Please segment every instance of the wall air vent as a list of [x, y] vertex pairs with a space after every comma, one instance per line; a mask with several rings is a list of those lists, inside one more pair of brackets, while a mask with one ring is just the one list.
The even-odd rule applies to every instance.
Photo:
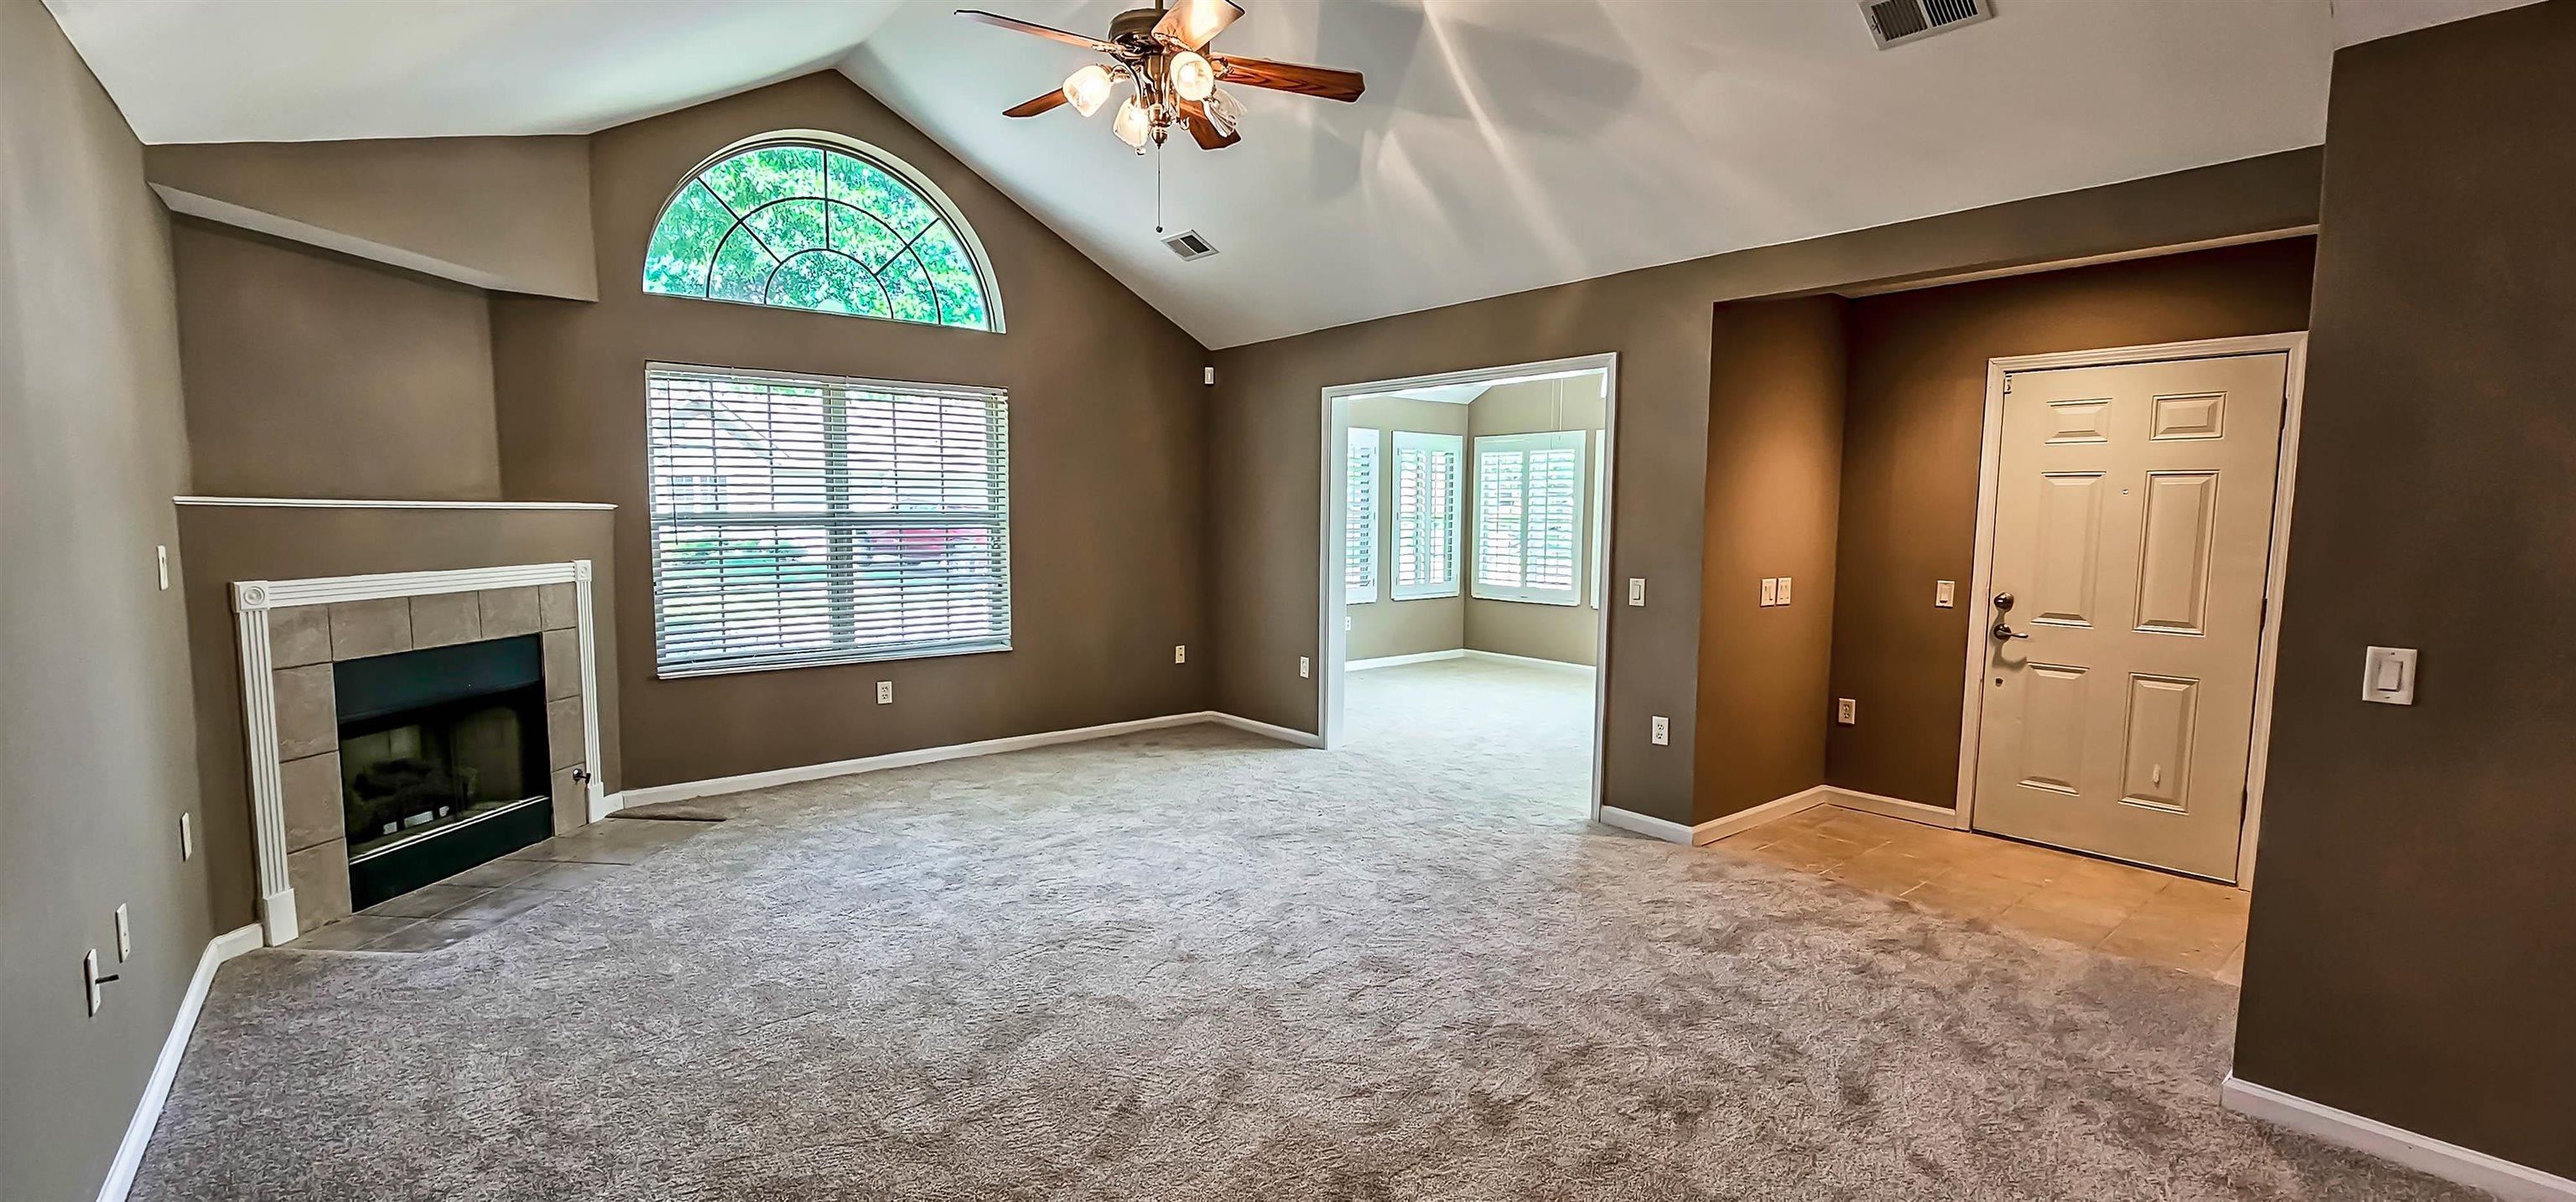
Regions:
[[1878, 47], [1886, 49], [1993, 17], [1992, 0], [1860, 0], [1860, 6]]
[[1183, 260], [1194, 260], [1218, 253], [1216, 248], [1195, 230], [1186, 230], [1163, 239], [1164, 244]]

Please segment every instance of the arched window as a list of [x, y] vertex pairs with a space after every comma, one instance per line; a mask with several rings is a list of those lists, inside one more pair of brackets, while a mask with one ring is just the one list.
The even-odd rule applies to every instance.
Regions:
[[1000, 329], [1000, 305], [989, 270], [967, 227], [927, 181], [889, 156], [821, 135], [780, 135], [730, 147], [699, 168], [668, 200], [655, 226], [644, 270], [644, 289], [651, 293], [740, 302], [985, 330]]

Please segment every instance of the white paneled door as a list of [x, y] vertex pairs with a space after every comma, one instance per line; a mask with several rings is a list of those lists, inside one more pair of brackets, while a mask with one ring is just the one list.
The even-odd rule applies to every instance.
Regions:
[[1980, 633], [1987, 658], [1978, 745], [1974, 825], [1980, 830], [2225, 880], [2237, 875], [2288, 362], [2281, 353], [2016, 372], [2004, 398], [1992, 552], [1993, 625]]

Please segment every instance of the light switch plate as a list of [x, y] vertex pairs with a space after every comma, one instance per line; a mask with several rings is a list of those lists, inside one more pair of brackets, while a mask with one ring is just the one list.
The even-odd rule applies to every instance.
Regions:
[[1651, 740], [1654, 745], [1669, 745], [1669, 719], [1665, 716], [1658, 715], [1652, 717], [1651, 728]]
[[2366, 649], [2366, 664], [2362, 695], [2365, 701], [2386, 704], [2409, 705], [2413, 703], [2417, 673], [2418, 649], [2371, 646]]
[[1773, 607], [1779, 603], [1779, 578], [1762, 578], [1759, 604], [1763, 607]]
[[876, 703], [882, 705], [892, 703], [894, 689], [892, 681], [877, 681], [876, 686]]
[[1646, 588], [1646, 578], [1629, 578], [1628, 587], [1628, 605], [1641, 607], [1645, 604]]
[[1777, 588], [1776, 605], [1785, 606], [1792, 604], [1792, 578], [1784, 576], [1777, 579]]
[[1955, 582], [1950, 580], [1938, 580], [1936, 584], [1936, 596], [1935, 605], [1939, 608], [1955, 608], [1955, 597], [1956, 589]]

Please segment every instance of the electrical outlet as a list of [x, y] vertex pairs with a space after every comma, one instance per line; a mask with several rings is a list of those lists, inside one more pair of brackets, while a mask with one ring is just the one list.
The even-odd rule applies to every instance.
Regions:
[[1300, 657], [1298, 664], [1300, 678], [1311, 678], [1311, 662], [1310, 657]]
[[1779, 604], [1779, 582], [1777, 578], [1762, 578], [1758, 602], [1761, 607], [1773, 607]]
[[114, 913], [114, 923], [119, 963], [129, 959], [131, 954], [131, 931], [128, 904], [119, 904]]
[[1629, 578], [1628, 585], [1628, 605], [1640, 607], [1645, 606], [1646, 588], [1646, 581], [1644, 577]]
[[1847, 726], [1856, 725], [1856, 699], [1848, 698], [1840, 698], [1837, 702], [1836, 720], [1838, 724]]
[[892, 704], [894, 697], [894, 687], [892, 681], [877, 681], [876, 686], [876, 703], [881, 705]]
[[194, 847], [192, 814], [183, 812], [180, 816], [180, 840], [183, 861], [193, 860]]
[[166, 545], [156, 546], [157, 577], [159, 589], [165, 591], [170, 588], [170, 580], [168, 558], [168, 550]]
[[1185, 664], [1187, 660], [1187, 652], [1186, 645], [1175, 645], [1173, 649], [1173, 663], [1178, 664]]
[[1955, 604], [1955, 582], [1950, 580], [1938, 580], [1936, 584], [1936, 596], [1935, 605], [1939, 608], [1953, 608]]
[[1776, 605], [1787, 606], [1792, 603], [1792, 578], [1784, 576], [1777, 579], [1777, 594]]
[[1651, 732], [1651, 740], [1654, 745], [1669, 745], [1670, 739], [1669, 719], [1665, 716], [1658, 715], [1652, 717]]
[[1354, 629], [1353, 620], [1351, 616], [1346, 613], [1344, 621], [1344, 633], [1349, 633]]

